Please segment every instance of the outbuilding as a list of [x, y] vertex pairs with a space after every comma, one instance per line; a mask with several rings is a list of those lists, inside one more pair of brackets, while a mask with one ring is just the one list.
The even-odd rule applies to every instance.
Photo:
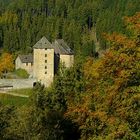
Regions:
[[33, 55], [31, 54], [27, 54], [29, 55], [20, 55], [16, 58], [15, 65], [16, 70], [19, 69], [25, 69], [31, 76], [33, 73]]

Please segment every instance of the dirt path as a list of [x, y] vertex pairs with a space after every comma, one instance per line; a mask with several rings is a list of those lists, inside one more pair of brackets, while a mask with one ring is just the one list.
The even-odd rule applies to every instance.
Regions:
[[14, 93], [12, 93], [6, 90], [0, 90], [0, 94], [5, 94], [14, 96], [27, 98], [30, 96], [27, 95], [20, 94]]

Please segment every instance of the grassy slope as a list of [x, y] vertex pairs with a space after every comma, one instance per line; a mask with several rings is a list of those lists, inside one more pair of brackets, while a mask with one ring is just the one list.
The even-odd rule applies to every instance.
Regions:
[[2, 104], [9, 105], [18, 106], [22, 106], [28, 104], [28, 98], [19, 97], [10, 95], [5, 95], [7, 94], [0, 93], [0, 101]]
[[[6, 105], [11, 105], [18, 106], [27, 105], [28, 104], [28, 100], [30, 99], [22, 97], [21, 97], [9, 95], [3, 94], [5, 93], [0, 93], [0, 102]], [[17, 94], [22, 95], [29, 95], [29, 97], [32, 93], [32, 89], [19, 89], [15, 90], [12, 90], [8, 92], [16, 94], [19, 95]]]
[[34, 90], [29, 88], [27, 89], [16, 89], [9, 91], [11, 93], [23, 95], [29, 95], [29, 97], [32, 93], [32, 90]]

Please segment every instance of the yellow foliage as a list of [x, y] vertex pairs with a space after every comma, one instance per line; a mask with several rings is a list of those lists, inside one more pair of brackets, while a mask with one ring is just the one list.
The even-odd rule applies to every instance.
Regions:
[[111, 48], [107, 50], [103, 57], [98, 60], [95, 60], [89, 57], [84, 65], [84, 72], [85, 78], [88, 82], [86, 91], [79, 104], [75, 106], [75, 104], [68, 108], [68, 116], [71, 116], [72, 119], [79, 124], [84, 136], [92, 135], [91, 138], [99, 136], [103, 139], [134, 139], [135, 137], [134, 131], [140, 131], [139, 127], [140, 125], [139, 113], [140, 111], [140, 50], [140, 42], [139, 38], [140, 32], [140, 13], [137, 13], [134, 17], [124, 18], [129, 22], [131, 29], [135, 30], [135, 34], [130, 37], [121, 34], [113, 33], [112, 35], [104, 34], [105, 38], [110, 42]]
[[0, 16], [0, 23], [4, 24], [8, 24], [17, 23], [18, 21], [18, 17], [15, 13], [8, 11], [6, 12]]
[[0, 75], [2, 75], [2, 73], [8, 72], [13, 70], [14, 69], [13, 58], [11, 54], [7, 53], [3, 53], [0, 58]]

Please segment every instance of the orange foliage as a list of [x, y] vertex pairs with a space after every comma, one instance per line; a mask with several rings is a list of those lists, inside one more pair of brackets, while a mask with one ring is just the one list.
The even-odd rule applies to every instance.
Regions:
[[3, 53], [0, 58], [0, 75], [3, 73], [11, 71], [14, 69], [13, 58], [11, 54], [7, 53]]
[[81, 96], [81, 102], [77, 105], [74, 104], [68, 107], [68, 111], [66, 115], [67, 117], [71, 117], [74, 121], [78, 123], [85, 139], [92, 137], [100, 136], [104, 139], [108, 137], [112, 139], [123, 139], [124, 136], [127, 139], [134, 139], [134, 130], [140, 131], [139, 127], [140, 125], [140, 121], [139, 117], [140, 107], [139, 109], [140, 103], [139, 101], [140, 97], [140, 43], [139, 38], [140, 32], [140, 13], [138, 13], [134, 16], [125, 18], [125, 19], [129, 28], [131, 24], [131, 29], [135, 30], [135, 36], [129, 37], [115, 33], [111, 35], [105, 34], [105, 38], [111, 43], [111, 47], [100, 60], [88, 59], [84, 66], [84, 73], [87, 81], [88, 81], [86, 93]]
[[134, 16], [130, 17], [125, 17], [124, 19], [128, 29], [134, 32], [135, 34], [139, 34], [140, 32], [140, 12], [137, 12]]

